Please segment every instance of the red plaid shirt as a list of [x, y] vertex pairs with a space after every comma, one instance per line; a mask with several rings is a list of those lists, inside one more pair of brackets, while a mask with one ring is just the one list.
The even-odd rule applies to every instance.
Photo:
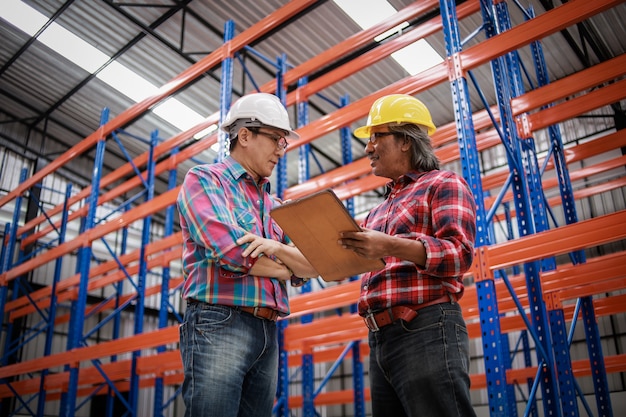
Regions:
[[451, 171], [434, 170], [427, 172], [409, 172], [397, 181], [388, 183], [388, 195], [382, 203], [370, 211], [363, 223], [364, 227], [399, 237], [423, 241], [426, 251], [426, 262], [423, 268], [411, 262], [394, 257], [385, 257], [386, 265], [384, 269], [367, 273], [362, 276], [361, 293], [358, 305], [359, 312], [362, 316], [398, 305], [414, 305], [434, 300], [449, 293], [455, 294], [458, 300], [464, 292], [462, 276], [471, 267], [476, 228], [475, 219], [475, 203], [468, 185], [462, 177]]

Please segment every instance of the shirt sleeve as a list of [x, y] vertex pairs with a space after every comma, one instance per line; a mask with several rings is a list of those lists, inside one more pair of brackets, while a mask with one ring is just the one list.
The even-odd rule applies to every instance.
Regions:
[[474, 199], [467, 183], [455, 173], [443, 178], [435, 188], [431, 202], [431, 216], [433, 235], [429, 236], [425, 235], [420, 238], [426, 249], [426, 262], [423, 271], [430, 275], [441, 277], [458, 277], [467, 271], [471, 266], [473, 258], [473, 252], [476, 229], [476, 211]]
[[235, 241], [251, 230], [256, 223], [255, 214], [243, 207], [237, 208], [217, 177], [208, 171], [195, 168], [188, 172], [183, 183], [178, 197], [177, 204], [181, 220], [181, 228], [186, 228], [189, 237], [198, 248], [198, 252], [218, 263], [229, 277], [245, 276], [253, 265], [256, 258], [242, 256], [242, 248]]

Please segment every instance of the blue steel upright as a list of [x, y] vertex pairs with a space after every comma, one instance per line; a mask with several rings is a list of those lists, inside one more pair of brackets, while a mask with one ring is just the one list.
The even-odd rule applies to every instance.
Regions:
[[[222, 62], [222, 74], [220, 86], [220, 125], [230, 108], [232, 97], [233, 67], [233, 56], [228, 56]], [[218, 128], [218, 154], [215, 162], [221, 162], [228, 154], [228, 145], [226, 141], [227, 133]], [[233, 20], [228, 20], [224, 26], [224, 43], [226, 44], [232, 40], [234, 36], [234, 30], [235, 26]]]
[[[582, 309], [584, 327], [593, 380], [598, 417], [611, 417], [613, 414], [601, 341], [592, 296], [586, 296], [579, 299]], [[554, 124], [548, 128], [551, 147], [548, 155], [552, 155], [564, 213], [565, 223], [570, 224], [577, 223], [578, 219], [574, 194], [564, 153], [564, 147], [559, 126]], [[541, 42], [534, 42], [530, 45], [533, 56], [535, 69], [539, 87], [548, 85], [550, 82]], [[569, 254], [573, 264], [586, 263], [585, 250], [579, 250]], [[527, 15], [534, 17], [534, 12], [531, 7]], [[567, 415], [570, 407], [564, 404], [565, 411]], [[575, 317], [572, 326], [577, 322]]]
[[[284, 75], [287, 70], [287, 59], [286, 54], [282, 54], [277, 60], [276, 87], [276, 95], [285, 106], [286, 104], [286, 89], [284, 85]], [[279, 198], [282, 198], [286, 189], [288, 184], [287, 173], [287, 152], [279, 160], [276, 169], [277, 170], [276, 175], [277, 180], [276, 183], [276, 193]]]
[[[61, 279], [63, 258], [59, 257], [55, 261], [54, 275], [50, 293], [50, 305], [48, 312], [46, 334], [46, 340], [44, 348], [44, 356], [47, 357], [52, 353], [52, 346], [55, 335], [54, 328], [57, 307], [56, 288]], [[72, 185], [70, 182], [66, 187], [61, 223], [58, 234], [59, 234], [58, 243], [60, 245], [64, 244], [67, 228], [67, 224], [69, 215], [68, 202], [71, 196]], [[48, 369], [42, 370], [40, 382], [37, 415], [43, 417], [45, 410], [46, 391], [45, 384], [46, 377], [49, 373]]]
[[[139, 254], [139, 271], [137, 277], [136, 289], [137, 295], [135, 305], [134, 335], [143, 334], [143, 329], [145, 306], [145, 294], [148, 269], [148, 262], [146, 248], [150, 242], [150, 238], [152, 221], [152, 214], [143, 218], [142, 228], [141, 243]], [[139, 406], [139, 393], [140, 389], [139, 380], [140, 379], [137, 371], [137, 362], [141, 355], [141, 350], [132, 351], [132, 362], [131, 367], [129, 399], [130, 411], [132, 416], [138, 416]], [[155, 170], [156, 162], [154, 156], [154, 149], [157, 143], [158, 137], [158, 130], [151, 133], [146, 173], [146, 184], [147, 190], [145, 202], [150, 202], [154, 197], [155, 175]]]
[[[353, 386], [354, 398], [354, 417], [365, 417], [365, 398], [364, 391], [365, 387], [364, 378], [364, 369], [361, 356], [361, 340], [353, 341], [351, 348], [352, 358]], [[349, 127], [341, 127], [340, 132], [342, 159], [342, 164], [347, 165], [353, 162], [352, 147], [352, 133]], [[350, 198], [345, 201], [346, 208], [353, 218], [355, 214], [354, 205], [354, 198]], [[340, 98], [340, 105], [342, 108], [350, 104], [349, 96], [346, 94]], [[356, 303], [350, 306], [350, 312], [354, 313], [358, 312]], [[359, 279], [358, 275], [350, 278], [351, 281]]]
[[[516, 53], [510, 53], [491, 61], [498, 107], [501, 119], [502, 142], [505, 147], [511, 176], [519, 237], [535, 234], [536, 227], [545, 228], [544, 218], [533, 207], [532, 201], [541, 199], [536, 168], [533, 163], [529, 141], [523, 141], [518, 137], [510, 106], [511, 99], [520, 89], [516, 66], [510, 65]], [[558, 379], [555, 368], [555, 361], [549, 316], [544, 302], [540, 276], [542, 262], [532, 261], [524, 264], [524, 270], [532, 325], [537, 335], [537, 343], [541, 344], [541, 349], [537, 349], [539, 368], [538, 378], [541, 383], [543, 408], [546, 416], [560, 417], [562, 413], [559, 395]], [[497, 35], [499, 28], [506, 29], [508, 22], [508, 9], [502, 3], [495, 6], [491, 1], [481, 0], [480, 4], [487, 38]], [[528, 413], [534, 400], [532, 393], [526, 411]]]
[[[78, 258], [80, 278], [76, 300], [71, 303], [69, 330], [68, 329], [67, 351], [83, 346], [83, 331], [85, 320], [85, 313], [89, 275], [91, 263], [92, 250], [91, 243], [80, 248]], [[102, 137], [97, 141], [90, 196], [87, 202], [88, 209], [84, 224], [85, 231], [92, 229], [95, 224], [100, 188], [106, 141], [106, 137]], [[77, 398], [79, 370], [79, 364], [69, 366], [69, 381], [66, 395], [62, 396], [60, 411], [60, 417], [73, 417], [75, 413]], [[109, 119], [109, 109], [105, 108], [102, 112], [100, 126], [104, 125]]]
[[[449, 71], [449, 77], [454, 107], [460, 157], [464, 177], [470, 186], [476, 205], [476, 224], [477, 228], [476, 247], [479, 248], [490, 244], [488, 220], [486, 214], [478, 154], [467, 83], [458, 58], [462, 48], [455, 3], [451, 0], [440, 0], [440, 5]], [[476, 285], [480, 314], [483, 352], [486, 372], [490, 416], [516, 416], [515, 399], [506, 385], [506, 374], [508, 350], [506, 345], [502, 344], [500, 318], [493, 275], [482, 277], [476, 277]]]
[[[161, 286], [161, 296], [159, 312], [159, 329], [167, 327], [168, 323], [168, 312], [173, 309], [169, 301], [170, 297], [170, 291], [171, 269], [169, 265], [163, 268]], [[154, 417], [164, 417], [164, 390], [165, 384], [162, 376], [158, 375], [155, 380]], [[173, 204], [166, 208], [164, 231], [164, 238], [171, 236], [174, 231], [174, 223], [176, 215], [175, 205]], [[174, 168], [169, 171], [168, 182], [168, 190], [174, 189], [177, 184], [177, 170]], [[156, 351], [160, 354], [166, 352], [166, 346], [158, 346]], [[172, 155], [178, 154], [178, 148], [172, 149]]]

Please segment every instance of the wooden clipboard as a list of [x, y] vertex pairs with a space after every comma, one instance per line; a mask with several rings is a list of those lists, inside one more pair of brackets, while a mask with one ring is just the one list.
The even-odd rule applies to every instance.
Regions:
[[371, 260], [358, 255], [351, 250], [344, 249], [337, 243], [340, 237], [340, 232], [361, 230], [342, 203], [332, 190], [325, 190], [303, 198], [288, 202], [274, 209], [269, 213], [272, 217], [289, 237], [325, 281], [338, 281], [362, 273], [383, 268], [385, 264], [382, 259]]

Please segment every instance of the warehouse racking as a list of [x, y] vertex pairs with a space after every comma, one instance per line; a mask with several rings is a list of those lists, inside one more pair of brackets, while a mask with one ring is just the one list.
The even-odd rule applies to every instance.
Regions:
[[[302, 167], [298, 185], [287, 187], [286, 170], [279, 167], [277, 193], [285, 198], [297, 198], [331, 186], [344, 201], [380, 187], [387, 181], [370, 175], [366, 159], [353, 160], [344, 142], [344, 166], [309, 179], [307, 145], [328, 132], [342, 130], [341, 141], [350, 141], [347, 126], [365, 116], [375, 98], [388, 93], [418, 94], [440, 84], [449, 82], [455, 105], [456, 122], [439, 128], [433, 139], [442, 162], [458, 164], [473, 190], [478, 208], [478, 239], [474, 266], [467, 279], [471, 284], [461, 302], [472, 339], [480, 341], [484, 372], [472, 373], [472, 389], [486, 392], [490, 416], [517, 416], [520, 397], [525, 404], [524, 415], [535, 414], [540, 402], [544, 415], [580, 415], [580, 408], [591, 410], [575, 378], [591, 375], [595, 402], [594, 415], [615, 416], [609, 393], [608, 375], [626, 371], [626, 354], [609, 355], [604, 351], [597, 319], [625, 312], [623, 250], [586, 259], [585, 250], [626, 240], [625, 209], [578, 221], [576, 201], [626, 186], [625, 176], [575, 192], [571, 181], [625, 166], [624, 155], [570, 173], [567, 165], [626, 146], [626, 137], [620, 125], [577, 147], [564, 149], [559, 124], [626, 98], [626, 57], [622, 55], [552, 83], [545, 76], [540, 40], [618, 5], [620, 0], [572, 1], [534, 18], [528, 10], [528, 22], [511, 28], [506, 3], [470, 1], [456, 7], [451, 0], [416, 2], [393, 17], [346, 40], [296, 68], [288, 69], [284, 55], [276, 59], [277, 81], [260, 86], [259, 91], [274, 92], [288, 105], [297, 104], [300, 140], [290, 143], [288, 151], [298, 150]], [[226, 22], [224, 45], [174, 78], [157, 93], [112, 118], [103, 110], [100, 128], [38, 172], [21, 171], [20, 184], [0, 199], [0, 207], [10, 207], [14, 215], [6, 226], [0, 266], [0, 307], [3, 311], [3, 352], [0, 373], [0, 398], [15, 397], [15, 409], [24, 414], [44, 415], [54, 403], [59, 415], [74, 416], [94, 395], [107, 391], [108, 411], [116, 397], [129, 415], [141, 415], [138, 398], [142, 390], [154, 390], [154, 415], [165, 415], [182, 380], [177, 345], [178, 329], [167, 317], [181, 318], [175, 300], [183, 278], [170, 274], [181, 253], [180, 233], [175, 233], [176, 166], [218, 142], [224, 151], [224, 138], [217, 134], [182, 148], [197, 133], [218, 122], [230, 104], [233, 55], [276, 26], [292, 18], [313, 1], [294, 0], [235, 37], [232, 22]], [[367, 354], [366, 329], [352, 307], [358, 295], [358, 280], [349, 281], [292, 297], [292, 319], [281, 321], [283, 346], [276, 414], [283, 417], [300, 408], [303, 416], [315, 416], [317, 407], [352, 403], [354, 416], [364, 416], [369, 392], [363, 378], [362, 360]], [[147, 140], [149, 151], [107, 175], [99, 174], [108, 139], [127, 134], [124, 128], [152, 106], [170, 96], [216, 65], [222, 65], [222, 109], [204, 122], [157, 145], [157, 131]], [[309, 96], [422, 37], [439, 31], [444, 33], [448, 55], [442, 63], [351, 103], [343, 97], [335, 112], [309, 122], [306, 105]], [[61, 204], [24, 217], [23, 203], [37, 201], [47, 178], [66, 163], [96, 148], [92, 186], [72, 194], [71, 184], [59, 191]], [[306, 76], [402, 21], [439, 5], [441, 16], [308, 83]], [[467, 93], [474, 69], [487, 63], [492, 68], [498, 105], [473, 114]], [[464, 50], [458, 29], [458, 20], [477, 12], [482, 14], [487, 40]], [[508, 169], [486, 175], [480, 171], [480, 153], [504, 143]], [[538, 84], [529, 92], [521, 90], [523, 69], [516, 51], [524, 46], [532, 47]], [[325, 383], [347, 357], [352, 358], [352, 389], [326, 390]], [[569, 348], [579, 316], [583, 322], [588, 358], [573, 358]], [[508, 216], [509, 241], [495, 241], [495, 211], [504, 211]], [[547, 130], [548, 156], [539, 160], [533, 135]], [[143, 313], [149, 301], [158, 304], [159, 320], [148, 330]], [[14, 333], [13, 324], [27, 316], [41, 321], [26, 334]], [[53, 277], [47, 286], [30, 289], [27, 276], [39, 272]], [[154, 177], [169, 172], [169, 191], [154, 196]], [[121, 334], [119, 320], [130, 308], [134, 318], [132, 334]], [[18, 358], [33, 340], [46, 340], [44, 351]], [[57, 325], [67, 329], [67, 346], [53, 348]], [[111, 326], [112, 341], [90, 343], [103, 326]], [[150, 220], [156, 213], [165, 213], [165, 230], [154, 231]], [[76, 254], [75, 273], [64, 276], [63, 261]], [[316, 376], [319, 363], [332, 363], [330, 375]], [[109, 296], [92, 304], [89, 295], [101, 289]], [[561, 217], [566, 225], [550, 229], [549, 218]], [[303, 375], [296, 390], [290, 374], [296, 369]], [[132, 194], [122, 206], [113, 208], [106, 204]], [[69, 313], [62, 314], [55, 306], [71, 302]], [[555, 216], [551, 207], [564, 207], [562, 216]], [[553, 178], [540, 179], [547, 170], [556, 172]], [[136, 249], [127, 250], [133, 238], [140, 242]], [[79, 232], [68, 240], [68, 225]], [[553, 198], [545, 198], [551, 188], [559, 190]], [[136, 223], [139, 235], [131, 236]]]

